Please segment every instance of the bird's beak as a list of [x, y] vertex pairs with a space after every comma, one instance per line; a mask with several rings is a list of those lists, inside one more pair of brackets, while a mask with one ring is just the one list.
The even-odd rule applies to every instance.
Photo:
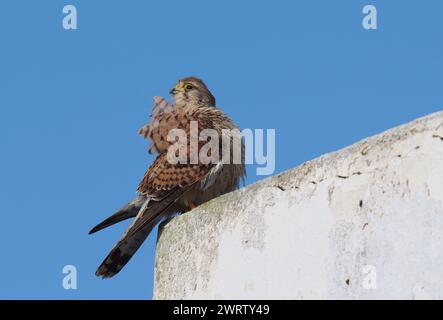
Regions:
[[174, 95], [184, 91], [181, 83], [177, 83], [175, 87], [170, 90], [170, 94]]

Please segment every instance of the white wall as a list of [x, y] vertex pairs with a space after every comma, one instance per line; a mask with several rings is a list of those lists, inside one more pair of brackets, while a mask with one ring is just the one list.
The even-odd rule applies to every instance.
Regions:
[[368, 139], [335, 153], [325, 155], [279, 175], [262, 181], [236, 192], [223, 196], [173, 220], [164, 226], [158, 240], [155, 274], [154, 299], [312, 299], [349, 299], [398, 298], [402, 299], [443, 298], [443, 112], [434, 114]]

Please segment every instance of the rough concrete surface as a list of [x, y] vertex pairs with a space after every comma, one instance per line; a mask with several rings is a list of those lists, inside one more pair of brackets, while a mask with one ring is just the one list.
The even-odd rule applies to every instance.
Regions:
[[163, 225], [159, 234], [156, 257], [154, 299], [399, 299], [443, 298], [443, 112], [436, 113], [362, 141], [342, 150], [321, 156], [298, 167], [213, 200]]

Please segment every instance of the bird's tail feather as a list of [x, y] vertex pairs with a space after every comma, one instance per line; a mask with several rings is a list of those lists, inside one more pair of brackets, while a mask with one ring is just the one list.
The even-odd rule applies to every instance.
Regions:
[[163, 216], [159, 216], [145, 226], [139, 231], [133, 235], [129, 237], [124, 236], [114, 248], [110, 252], [98, 268], [96, 272], [96, 276], [106, 278], [110, 278], [117, 274], [128, 262], [151, 232], [157, 223], [159, 223]]
[[120, 271], [127, 263], [135, 253], [153, 229], [162, 219], [167, 217], [175, 211], [171, 207], [179, 196], [183, 194], [183, 190], [176, 190], [160, 201], [151, 201], [148, 206], [142, 205], [141, 209], [132, 223], [117, 244], [113, 248], [98, 268], [95, 274], [104, 278], [108, 278], [112, 277]]

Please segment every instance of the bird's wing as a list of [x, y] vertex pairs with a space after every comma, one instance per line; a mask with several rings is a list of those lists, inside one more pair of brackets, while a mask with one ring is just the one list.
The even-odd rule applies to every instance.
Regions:
[[202, 182], [211, 169], [211, 166], [186, 164], [170, 164], [167, 160], [167, 154], [160, 154], [146, 173], [138, 188], [139, 193], [146, 196], [146, 201], [139, 211], [136, 217], [132, 223], [119, 241], [104, 260], [97, 270], [96, 275], [106, 278], [111, 277], [120, 271], [138, 249], [157, 223], [170, 214], [174, 207], [175, 202], [195, 185]]
[[190, 119], [183, 109], [170, 104], [162, 97], [154, 97], [151, 118], [150, 122], [139, 130], [139, 134], [145, 138], [151, 140], [151, 144], [148, 149], [150, 153], [163, 153], [167, 151], [168, 147], [174, 143], [169, 141], [167, 137], [170, 130], [173, 129], [181, 128], [185, 130], [189, 125]]
[[[172, 192], [178, 192], [175, 190], [181, 190], [178, 193], [180, 196], [191, 189], [195, 184], [203, 182], [213, 166], [214, 165], [192, 164], [172, 164], [168, 162], [166, 154], [160, 154], [146, 173], [139, 185], [138, 192], [141, 194], [147, 195], [153, 199], [162, 199], [155, 201], [163, 202], [168, 201], [167, 199]], [[136, 219], [130, 233], [135, 233], [142, 228], [146, 224], [150, 222], [151, 217], [144, 217], [143, 215]]]
[[98, 224], [88, 232], [92, 234], [114, 224], [119, 222], [136, 216], [143, 205], [146, 202], [147, 198], [145, 195], [138, 195], [128, 203], [115, 213]]

